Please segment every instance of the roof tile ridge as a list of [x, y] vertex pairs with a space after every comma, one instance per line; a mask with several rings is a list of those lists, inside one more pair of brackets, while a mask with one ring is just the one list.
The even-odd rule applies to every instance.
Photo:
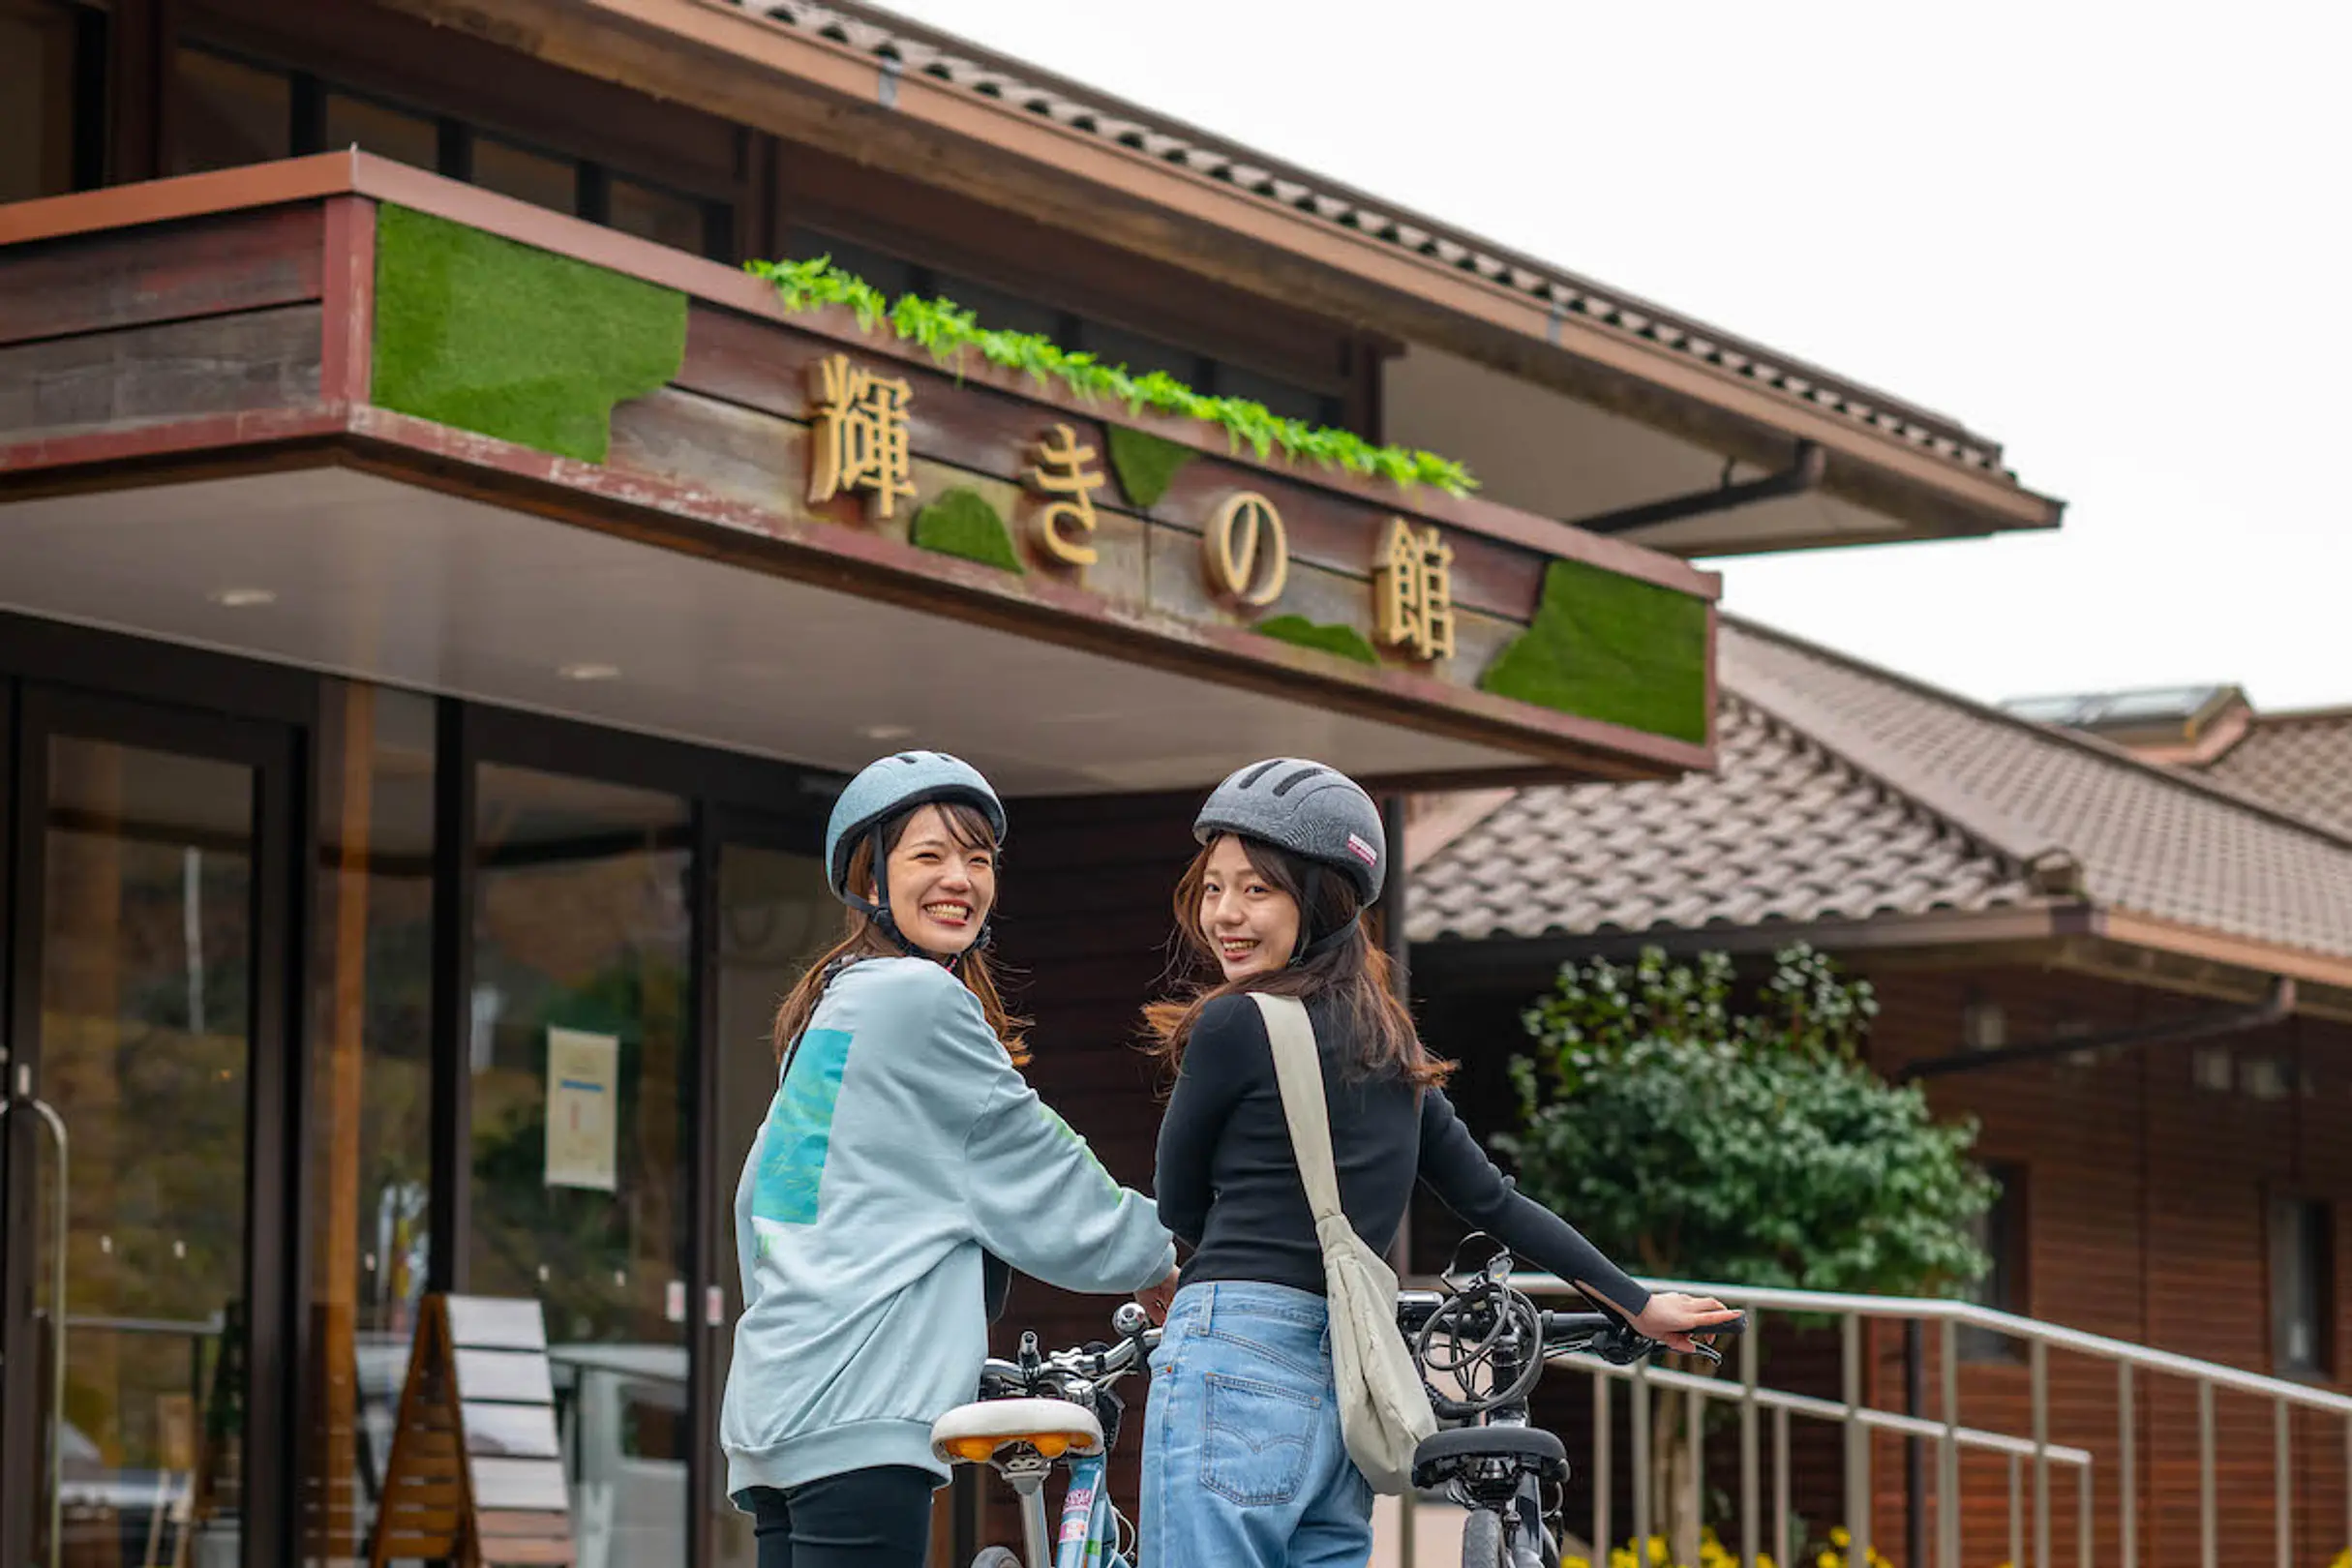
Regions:
[[[2200, 773], [2147, 761], [2122, 746], [2094, 736], [2023, 718], [2002, 709], [1743, 617], [1721, 613], [1719, 625], [1846, 668], [1866, 678], [1896, 687], [1921, 699], [1962, 710], [2041, 743], [2073, 751], [2168, 787], [2191, 793], [2227, 809], [2245, 812], [2288, 829], [2322, 840], [2331, 849], [2352, 852], [2352, 831], [2338, 831], [2245, 796]], [[2050, 835], [2022, 823], [2030, 836], [2047, 839]], [[2044, 847], [2072, 855], [2066, 846], [2050, 842]], [[2017, 820], [1996, 809], [1987, 816]], [[1945, 794], [1930, 783], [1928, 791]], [[1791, 721], [1809, 728], [1804, 719]]]
[[2059, 855], [2072, 861], [2071, 852], [2035, 825], [1980, 802], [1968, 793], [1943, 786], [1931, 770], [1889, 762], [1885, 748], [1861, 734], [1827, 708], [1814, 703], [1801, 691], [1767, 678], [1751, 680], [1725, 667], [1722, 677], [1726, 689], [1845, 768], [1907, 802], [1991, 858], [2013, 875], [2029, 879], [2032, 866]]
[[[1068, 96], [1092, 117], [1131, 118], [1139, 131], [1194, 141], [1203, 152], [1364, 212], [1382, 214], [1381, 227], [1402, 225], [1490, 257], [1505, 277], [1515, 269], [1547, 286], [1556, 308], [1567, 303], [1556, 290], [1578, 299], [1605, 300], [1611, 323], [1632, 331], [1623, 316], [1672, 326], [1674, 349], [1702, 339], [1712, 346], [1704, 360], [1720, 351], [1744, 364], [1773, 368], [1766, 384], [1804, 402], [1814, 388], [1831, 389], [1854, 421], [1910, 438], [1903, 427], [1915, 427], [1929, 449], [1960, 465], [2006, 475], [2002, 445], [1957, 417], [1715, 325], [1692, 314], [1667, 307], [1485, 236], [1462, 225], [1416, 211], [1303, 166], [1260, 152], [1234, 138], [862, 0], [705, 0], [732, 6], [749, 17], [800, 30], [799, 21], [782, 22], [773, 11], [819, 10], [900, 36], [921, 47], [956, 54], [964, 64], [1015, 80], [1021, 87]], [[1251, 192], [1261, 197], [1311, 210], [1307, 203]], [[1518, 286], [1515, 293], [1539, 293], [1534, 286]], [[1779, 384], [1793, 376], [1802, 388]], [[1352, 226], [1318, 212], [1338, 226]]]
[[2031, 870], [2028, 861], [1890, 777], [1811, 732], [1802, 722], [1790, 718], [1752, 695], [1731, 690], [1727, 684], [1720, 699], [1725, 705], [1748, 709], [1760, 724], [1792, 748], [1888, 797], [1890, 802], [1901, 815], [1923, 819], [1932, 827], [1958, 839], [1970, 856], [1991, 861], [2003, 875], [2031, 886]]
[[1423, 819], [1406, 823], [1401, 859], [1407, 873], [1428, 869], [1453, 845], [1462, 839], [1522, 794], [1519, 788], [1504, 787], [1448, 793]]
[[2272, 727], [2292, 727], [2308, 724], [2338, 723], [2352, 722], [2352, 704], [2337, 704], [2315, 707], [2266, 711], [2258, 709], [2252, 713], [2248, 734]]

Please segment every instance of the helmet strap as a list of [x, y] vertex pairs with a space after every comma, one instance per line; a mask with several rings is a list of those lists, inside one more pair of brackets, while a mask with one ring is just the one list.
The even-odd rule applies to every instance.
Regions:
[[1316, 935], [1312, 930], [1312, 910], [1317, 906], [1324, 871], [1322, 867], [1311, 864], [1308, 868], [1297, 941], [1287, 967], [1296, 969], [1345, 941], [1358, 926], [1362, 913], [1360, 909], [1331, 931]]

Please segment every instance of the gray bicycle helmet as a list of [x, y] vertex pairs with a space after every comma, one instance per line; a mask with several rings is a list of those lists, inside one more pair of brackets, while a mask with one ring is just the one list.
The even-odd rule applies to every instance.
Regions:
[[1376, 901], [1384, 885], [1387, 851], [1384, 825], [1377, 805], [1354, 780], [1323, 764], [1297, 758], [1277, 758], [1254, 763], [1232, 773], [1214, 792], [1195, 818], [1193, 836], [1204, 846], [1225, 831], [1264, 842], [1309, 860], [1310, 870], [1294, 963], [1342, 938], [1355, 921], [1316, 937], [1310, 929], [1322, 871], [1335, 871], [1348, 878], [1358, 896], [1359, 912]]
[[[887, 859], [880, 837], [882, 827], [898, 815], [924, 804], [954, 801], [980, 809], [1000, 847], [1010, 827], [1004, 805], [984, 776], [970, 765], [943, 752], [915, 750], [881, 758], [860, 771], [841, 793], [829, 816], [826, 841], [829, 886], [839, 900], [872, 917], [901, 948], [913, 950], [891, 918], [886, 880]], [[859, 841], [872, 836], [874, 872], [881, 900], [872, 903], [848, 887], [850, 863]], [[984, 922], [974, 949], [986, 945], [989, 929]]]

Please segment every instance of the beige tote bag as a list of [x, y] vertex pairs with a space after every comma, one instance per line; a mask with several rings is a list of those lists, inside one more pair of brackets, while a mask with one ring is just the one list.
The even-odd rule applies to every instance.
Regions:
[[1375, 1492], [1393, 1495], [1408, 1491], [1414, 1451], [1438, 1427], [1418, 1369], [1395, 1320], [1399, 1282], [1393, 1270], [1357, 1235], [1341, 1206], [1317, 1045], [1311, 1018], [1298, 999], [1251, 992], [1265, 1021], [1295, 1157], [1317, 1230], [1325, 1266], [1331, 1344], [1343, 1439], [1349, 1455]]

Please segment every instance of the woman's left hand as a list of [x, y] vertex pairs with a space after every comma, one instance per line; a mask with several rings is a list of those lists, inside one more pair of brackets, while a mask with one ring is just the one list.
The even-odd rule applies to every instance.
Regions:
[[1704, 1334], [1708, 1326], [1736, 1320], [1743, 1314], [1713, 1298], [1694, 1296], [1679, 1292], [1664, 1291], [1653, 1293], [1645, 1310], [1632, 1321], [1637, 1332], [1680, 1353], [1695, 1351], [1694, 1335]]

